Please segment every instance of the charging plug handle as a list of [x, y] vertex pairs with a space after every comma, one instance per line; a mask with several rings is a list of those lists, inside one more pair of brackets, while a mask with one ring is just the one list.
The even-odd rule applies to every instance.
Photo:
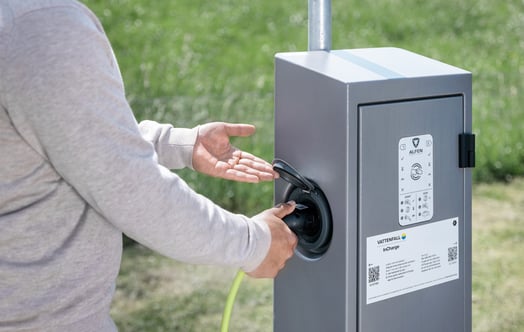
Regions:
[[296, 234], [299, 239], [299, 242], [315, 242], [318, 238], [321, 232], [321, 223], [319, 219], [318, 213], [315, 209], [303, 204], [297, 204], [294, 211], [283, 219], [287, 226]]
[[304, 177], [294, 168], [286, 162], [280, 159], [275, 159], [272, 166], [289, 185], [284, 195], [284, 201], [294, 200], [297, 204], [295, 210], [289, 215], [283, 218], [284, 221], [293, 232], [297, 235], [298, 241], [296, 251], [306, 258], [311, 259], [319, 259], [327, 250], [331, 241], [333, 227], [332, 222], [331, 211], [326, 197], [322, 191], [314, 181]]

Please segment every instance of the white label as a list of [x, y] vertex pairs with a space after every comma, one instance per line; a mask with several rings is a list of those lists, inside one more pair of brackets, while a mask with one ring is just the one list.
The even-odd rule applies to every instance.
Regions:
[[429, 134], [417, 136], [405, 137], [400, 139], [398, 147], [399, 157], [399, 224], [404, 226], [424, 221], [432, 220], [433, 214], [433, 137]]
[[369, 304], [454, 280], [459, 278], [459, 218], [457, 217], [424, 225], [378, 235], [367, 238], [367, 251], [366, 264], [367, 272], [366, 303]]

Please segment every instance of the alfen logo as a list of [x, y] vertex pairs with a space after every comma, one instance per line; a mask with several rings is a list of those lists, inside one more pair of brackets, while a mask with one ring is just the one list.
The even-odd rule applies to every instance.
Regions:
[[416, 137], [417, 138], [413, 138], [412, 141], [414, 147], [417, 148], [420, 142], [420, 138]]
[[420, 142], [420, 138], [418, 137], [414, 137], [416, 138], [412, 138], [412, 143], [414, 148], [409, 150], [409, 155], [415, 155], [423, 153], [423, 148], [418, 148]]
[[405, 240], [407, 236], [406, 233], [402, 233], [401, 237], [403, 241], [404, 240]]

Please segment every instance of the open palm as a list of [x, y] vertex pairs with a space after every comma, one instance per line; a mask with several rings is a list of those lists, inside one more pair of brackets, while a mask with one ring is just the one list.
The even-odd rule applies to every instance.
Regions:
[[194, 148], [192, 160], [194, 169], [202, 173], [212, 176], [236, 181], [256, 183], [262, 181], [270, 181], [277, 177], [277, 173], [273, 171], [271, 164], [249, 153], [240, 150], [230, 144], [230, 137], [237, 136], [245, 137], [253, 134], [256, 130], [253, 125], [243, 124], [234, 124], [219, 122], [205, 124], [200, 126], [196, 142]]

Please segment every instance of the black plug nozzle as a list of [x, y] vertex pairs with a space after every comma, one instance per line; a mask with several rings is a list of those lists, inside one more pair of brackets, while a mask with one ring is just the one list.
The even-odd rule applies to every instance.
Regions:
[[305, 205], [301, 204], [297, 204], [294, 211], [290, 214], [282, 219], [287, 225], [297, 236], [299, 240], [306, 240], [310, 241], [312, 237], [318, 236], [321, 226], [317, 214], [315, 210]]

